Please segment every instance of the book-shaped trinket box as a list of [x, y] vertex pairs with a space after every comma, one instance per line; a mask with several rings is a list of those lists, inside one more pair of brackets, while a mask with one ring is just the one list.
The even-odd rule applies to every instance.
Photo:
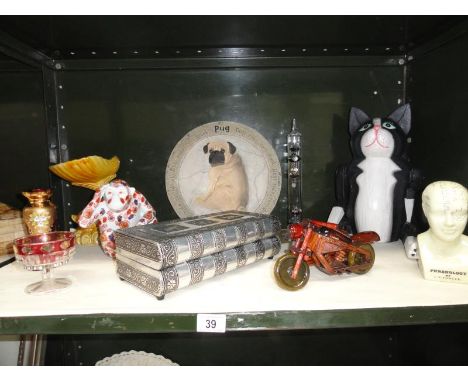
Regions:
[[134, 285], [155, 296], [160, 300], [167, 294], [177, 290], [234, 270], [247, 265], [252, 264], [261, 260], [272, 257], [279, 253], [281, 245], [278, 237], [274, 236], [269, 238], [260, 240], [199, 258], [194, 259], [184, 262], [159, 270], [153, 268], [136, 261], [135, 257], [122, 256], [117, 252], [116, 260], [117, 264], [117, 272], [120, 278]]
[[281, 245], [277, 235], [281, 229], [279, 219], [273, 216], [246, 212], [229, 211], [195, 217], [169, 221], [124, 229], [115, 232], [117, 271], [120, 278], [131, 283], [161, 299], [168, 293], [258, 261], [265, 258], [270, 258], [279, 253]]
[[279, 219], [275, 216], [245, 212], [229, 211], [195, 217], [139, 226], [114, 231], [117, 253], [122, 256], [137, 255], [141, 257], [140, 262], [158, 270], [190, 260], [209, 255], [272, 236], [278, 233], [281, 228]]

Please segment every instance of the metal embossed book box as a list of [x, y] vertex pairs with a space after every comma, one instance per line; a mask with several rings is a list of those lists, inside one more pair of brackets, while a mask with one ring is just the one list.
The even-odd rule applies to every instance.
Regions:
[[168, 293], [213, 277], [277, 254], [280, 249], [280, 242], [276, 235], [281, 229], [279, 219], [273, 216], [239, 211], [228, 211], [206, 215], [123, 229], [115, 232], [117, 270], [119, 277], [131, 283], [161, 299]]

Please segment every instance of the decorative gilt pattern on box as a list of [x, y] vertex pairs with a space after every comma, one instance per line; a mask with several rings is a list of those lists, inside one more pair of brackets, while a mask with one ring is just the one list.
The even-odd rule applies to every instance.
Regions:
[[226, 235], [224, 231], [220, 230], [217, 230], [213, 232], [214, 243], [216, 251], [221, 251], [225, 249], [226, 247]]
[[[162, 295], [162, 294], [171, 292], [177, 290], [179, 287], [179, 277], [176, 269], [172, 267], [171, 268], [165, 269], [161, 272], [162, 276], [162, 286], [163, 288], [158, 291], [158, 295]], [[138, 281], [136, 280], [132, 280], [136, 282]]]
[[253, 244], [255, 244], [256, 254], [259, 260], [262, 259], [265, 252], [265, 247], [263, 241], [257, 241]]
[[187, 261], [188, 266], [189, 266], [191, 279], [190, 280], [190, 285], [200, 282], [203, 280], [204, 273], [204, 269], [200, 260], [201, 259], [195, 259], [188, 262]]
[[215, 276], [225, 273], [227, 268], [227, 262], [225, 257], [224, 257], [222, 253], [218, 253], [213, 255], [212, 254], [215, 268]]
[[278, 237], [274, 236], [269, 238], [261, 240], [200, 258], [191, 260], [160, 270], [154, 269], [130, 258], [127, 252], [123, 250], [117, 252], [117, 271], [120, 277], [159, 298], [161, 298], [166, 294], [185, 287], [253, 263], [265, 258], [274, 256], [280, 252], [280, 243]]
[[[255, 226], [259, 236], [259, 239], [262, 239], [265, 235], [265, 230], [264, 225], [259, 223], [260, 222], [254, 222]], [[274, 227], [275, 230], [278, 228]]]
[[203, 236], [199, 234], [197, 234], [193, 236], [189, 236], [187, 239], [188, 241], [191, 254], [190, 258], [193, 259], [201, 257], [203, 255], [204, 249]]
[[155, 277], [152, 277], [124, 263], [119, 263], [119, 275], [126, 280], [136, 286], [141, 288], [148, 292], [153, 294], [158, 295], [162, 292], [161, 283], [159, 279]]
[[[245, 225], [244, 224], [240, 224], [235, 226], [236, 232], [238, 239], [238, 245], [244, 245], [246, 242], [248, 233]], [[259, 231], [257, 235], [259, 239], [260, 237], [261, 231], [260, 233]], [[258, 228], [256, 224], [254, 223], [255, 228]]]
[[236, 251], [237, 261], [237, 267], [241, 267], [245, 265], [247, 261], [247, 254], [244, 247], [237, 247], [233, 249]]
[[165, 268], [176, 264], [178, 256], [177, 255], [177, 248], [175, 242], [172, 240], [166, 240], [160, 243], [160, 251], [166, 255], [160, 260], [162, 260], [162, 264], [161, 268]]
[[152, 268], [160, 270], [192, 259], [196, 259], [252, 242], [262, 238], [269, 237], [278, 233], [280, 229], [280, 223], [278, 218], [268, 215], [235, 211], [229, 211], [153, 224], [123, 229], [115, 231], [115, 239], [117, 250], [132, 253], [143, 258], [140, 262], [145, 264], [150, 263]]

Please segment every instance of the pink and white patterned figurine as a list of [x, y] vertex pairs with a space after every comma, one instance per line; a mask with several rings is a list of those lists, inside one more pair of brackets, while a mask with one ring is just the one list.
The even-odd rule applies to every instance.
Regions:
[[79, 227], [86, 228], [96, 222], [100, 233], [100, 240], [101, 246], [105, 253], [113, 258], [115, 257], [115, 244], [113, 232], [118, 229], [148, 224], [157, 223], [155, 211], [145, 197], [134, 188], [129, 186], [125, 181], [117, 179], [100, 187], [95, 193], [92, 200], [88, 204], [81, 213], [78, 221]]

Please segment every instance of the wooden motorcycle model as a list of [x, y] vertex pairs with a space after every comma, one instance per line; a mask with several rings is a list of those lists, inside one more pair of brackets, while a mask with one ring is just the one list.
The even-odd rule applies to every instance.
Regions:
[[314, 265], [320, 270], [329, 275], [348, 273], [363, 274], [368, 272], [374, 264], [375, 252], [370, 243], [381, 240], [376, 232], [370, 231], [362, 232], [352, 235], [338, 228], [337, 224], [323, 222], [315, 220], [305, 220], [300, 224], [291, 224], [289, 228], [292, 244], [289, 253], [282, 256], [275, 262], [274, 271], [276, 280], [280, 287], [289, 290], [297, 290], [305, 286], [309, 278], [309, 265]]

